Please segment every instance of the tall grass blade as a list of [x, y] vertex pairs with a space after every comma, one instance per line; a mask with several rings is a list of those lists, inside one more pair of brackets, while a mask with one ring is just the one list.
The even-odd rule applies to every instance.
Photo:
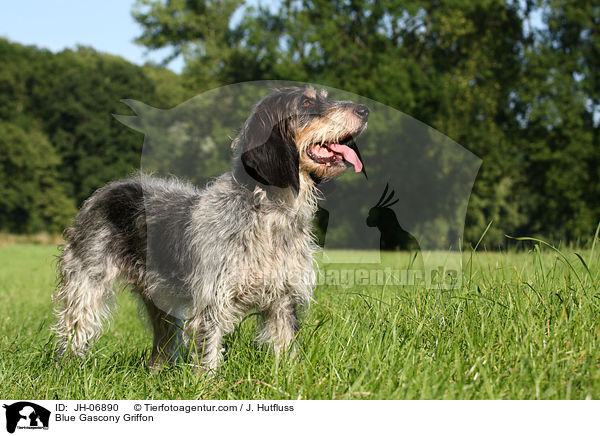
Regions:
[[583, 283], [579, 275], [566, 256], [558, 249], [551, 244], [545, 241], [536, 238], [530, 237], [513, 237], [508, 235], [504, 235], [508, 238], [521, 241], [529, 241], [536, 242], [540, 244], [544, 245], [550, 248], [558, 254], [565, 262], [572, 271], [579, 282], [579, 283], [583, 285]]

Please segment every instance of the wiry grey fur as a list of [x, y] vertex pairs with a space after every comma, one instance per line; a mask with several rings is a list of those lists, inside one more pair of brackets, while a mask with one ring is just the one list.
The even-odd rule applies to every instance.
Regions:
[[[62, 351], [82, 355], [90, 343], [100, 335], [104, 323], [110, 316], [114, 280], [120, 277], [139, 294], [147, 309], [154, 331], [154, 340], [150, 367], [178, 357], [182, 344], [194, 343], [200, 367], [213, 370], [220, 362], [222, 340], [249, 311], [256, 310], [261, 314], [260, 341], [273, 344], [276, 354], [284, 351], [292, 342], [298, 330], [297, 307], [308, 305], [315, 279], [313, 255], [317, 249], [311, 228], [316, 206], [315, 178], [333, 177], [345, 169], [345, 164], [321, 165], [306, 156], [306, 146], [316, 134], [331, 141], [357, 134], [366, 126], [365, 106], [328, 100], [325, 93], [316, 93], [310, 88], [286, 88], [274, 92], [259, 102], [234, 142], [234, 168], [201, 190], [174, 178], [164, 179], [142, 175], [108, 184], [94, 193], [84, 204], [71, 227], [65, 231], [65, 243], [60, 260], [61, 281], [56, 293], [58, 322], [55, 327]], [[362, 108], [360, 117], [352, 112]]]

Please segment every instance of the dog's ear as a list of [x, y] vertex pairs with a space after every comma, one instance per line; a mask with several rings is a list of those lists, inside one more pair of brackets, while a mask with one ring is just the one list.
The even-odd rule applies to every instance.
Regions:
[[282, 188], [291, 188], [296, 196], [299, 191], [299, 156], [294, 142], [287, 127], [287, 120], [277, 114], [269, 114], [265, 111], [260, 111], [252, 115], [248, 121], [241, 138], [241, 160], [245, 170], [253, 179], [264, 185]]

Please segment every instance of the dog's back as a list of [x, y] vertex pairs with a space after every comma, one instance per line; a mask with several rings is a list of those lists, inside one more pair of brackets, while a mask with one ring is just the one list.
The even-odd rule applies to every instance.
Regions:
[[[183, 241], [185, 230], [189, 225], [192, 207], [200, 201], [200, 193], [191, 185], [183, 183], [174, 178], [164, 179], [140, 175], [135, 177], [111, 183], [98, 190], [87, 200], [74, 220], [74, 224], [65, 231], [65, 252], [69, 252], [83, 261], [98, 264], [109, 261], [119, 268], [121, 272], [126, 274], [129, 281], [141, 284], [148, 253], [149, 234], [154, 247], [159, 247], [164, 261], [164, 273], [177, 277], [184, 271], [177, 258], [179, 251], [173, 241]], [[147, 232], [150, 225], [151, 233]]]

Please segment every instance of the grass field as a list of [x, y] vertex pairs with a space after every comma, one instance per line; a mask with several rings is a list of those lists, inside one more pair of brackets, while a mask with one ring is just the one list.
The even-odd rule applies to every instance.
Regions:
[[[16, 244], [0, 247], [0, 398], [11, 399], [424, 399], [571, 399], [600, 398], [600, 262], [597, 255], [587, 251], [557, 253], [549, 248], [531, 243], [532, 251], [520, 253], [486, 253], [466, 254], [463, 288], [456, 290], [428, 290], [421, 286], [339, 289], [319, 285], [309, 314], [300, 333], [300, 359], [280, 362], [253, 342], [253, 330], [257, 317], [249, 316], [227, 341], [227, 361], [217, 378], [201, 377], [183, 365], [152, 374], [145, 367], [149, 356], [150, 334], [134, 298], [126, 292], [119, 295], [117, 316], [85, 361], [58, 361], [53, 351], [51, 295], [55, 280], [53, 246]], [[409, 254], [390, 254], [385, 260], [407, 266]]]

